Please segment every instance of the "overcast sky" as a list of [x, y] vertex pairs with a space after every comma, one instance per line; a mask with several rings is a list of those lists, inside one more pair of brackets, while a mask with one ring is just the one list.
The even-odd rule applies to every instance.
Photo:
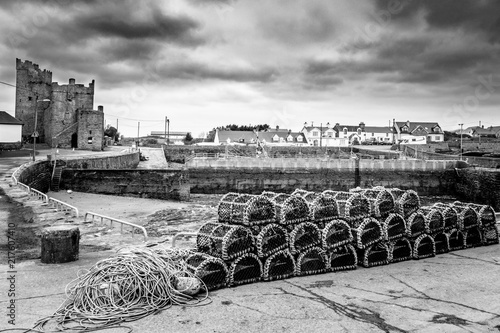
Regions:
[[[155, 130], [164, 131], [164, 118], [168, 115], [171, 131], [191, 131], [195, 137], [217, 126], [233, 123], [244, 125], [265, 123], [298, 131], [305, 122], [355, 124], [362, 121], [371, 126], [387, 126], [392, 119], [437, 122], [445, 129], [454, 130], [463, 122], [465, 127], [476, 125], [481, 121], [485, 126], [500, 125], [500, 1], [494, 0], [364, 0], [182, 0], [164, 1], [2, 0], [0, 12], [0, 81], [15, 83], [15, 59], [30, 60], [53, 72], [53, 80], [66, 84], [71, 77], [86, 85], [96, 79], [95, 106], [103, 104], [106, 122], [115, 125], [118, 118], [120, 132], [128, 136], [137, 136], [137, 122], [141, 121], [140, 136]], [[14, 114], [14, 88], [0, 84], [0, 109]]]

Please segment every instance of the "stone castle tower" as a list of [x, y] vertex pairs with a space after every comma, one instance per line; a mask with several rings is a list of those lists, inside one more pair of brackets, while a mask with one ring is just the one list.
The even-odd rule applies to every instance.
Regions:
[[[104, 114], [101, 106], [98, 111], [93, 110], [95, 81], [93, 79], [87, 88], [82, 84], [76, 84], [73, 78], [69, 78], [69, 84], [60, 85], [56, 82], [52, 82], [52, 72], [40, 69], [38, 65], [27, 60], [23, 63], [20, 59], [16, 59], [16, 101], [15, 116], [24, 123], [23, 130], [23, 138], [32, 142], [31, 135], [36, 131], [38, 135], [38, 141], [47, 143], [50, 147], [70, 147], [84, 149], [101, 150], [103, 145]], [[93, 143], [89, 145], [89, 136]], [[86, 114], [92, 114], [91, 118]], [[89, 135], [89, 131], [94, 134]]]

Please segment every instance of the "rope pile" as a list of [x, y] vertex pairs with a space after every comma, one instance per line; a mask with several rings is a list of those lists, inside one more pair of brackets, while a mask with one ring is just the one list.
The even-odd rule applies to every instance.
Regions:
[[136, 248], [120, 252], [115, 256], [100, 261], [91, 268], [68, 285], [66, 291], [67, 299], [53, 315], [42, 319], [35, 323], [34, 329], [42, 331], [48, 329], [67, 330], [87, 330], [107, 328], [126, 322], [134, 321], [159, 312], [173, 305], [195, 306], [207, 300], [207, 291], [199, 296], [193, 296], [204, 284], [187, 269], [186, 259], [191, 252], [185, 250], [169, 249], [159, 248]]

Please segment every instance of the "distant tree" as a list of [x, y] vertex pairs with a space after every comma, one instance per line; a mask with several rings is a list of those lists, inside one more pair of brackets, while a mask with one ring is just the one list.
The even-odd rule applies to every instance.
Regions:
[[119, 141], [120, 135], [120, 134], [115, 127], [108, 125], [105, 130], [104, 133], [104, 135], [110, 137], [111, 139], [112, 137], [114, 141]]
[[184, 143], [186, 144], [190, 144], [193, 140], [193, 138], [191, 134], [191, 133], [188, 132], [185, 137], [184, 139]]

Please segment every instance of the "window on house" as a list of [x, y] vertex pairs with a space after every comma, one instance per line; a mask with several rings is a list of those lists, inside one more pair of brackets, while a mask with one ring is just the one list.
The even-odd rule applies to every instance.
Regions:
[[386, 133], [386, 137], [390, 136], [389, 135], [389, 133]]
[[435, 136], [435, 140], [438, 141], [440, 141], [440, 136]]
[[303, 140], [302, 136], [298, 136], [297, 139], [297, 141], [302, 142]]
[[348, 130], [349, 129], [345, 128], [343, 130], [344, 135], [346, 136], [348, 132]]
[[277, 135], [273, 137], [273, 141], [277, 142], [278, 140], [279, 142], [279, 138]]
[[293, 137], [292, 136], [288, 136], [287, 139], [287, 141], [291, 142], [292, 140], [293, 142]]
[[315, 136], [319, 136], [319, 132], [317, 131], [313, 131], [312, 134], [312, 136], [317, 137]]
[[362, 128], [358, 128], [357, 131], [358, 135], [361, 135], [362, 130], [360, 129]]
[[371, 133], [372, 135], [373, 138], [375, 133]]

